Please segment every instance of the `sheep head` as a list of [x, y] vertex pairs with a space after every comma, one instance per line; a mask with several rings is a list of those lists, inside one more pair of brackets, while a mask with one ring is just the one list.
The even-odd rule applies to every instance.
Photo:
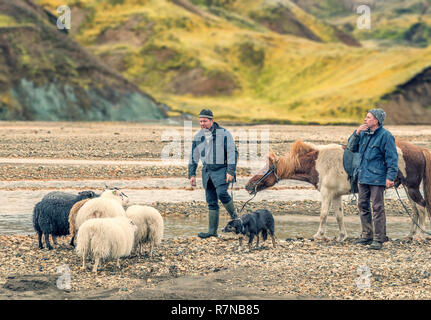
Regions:
[[129, 202], [129, 199], [127, 195], [117, 188], [113, 188], [115, 189], [107, 189], [102, 193], [101, 197], [107, 197], [112, 198], [120, 202], [121, 202], [122, 206], [126, 206]]

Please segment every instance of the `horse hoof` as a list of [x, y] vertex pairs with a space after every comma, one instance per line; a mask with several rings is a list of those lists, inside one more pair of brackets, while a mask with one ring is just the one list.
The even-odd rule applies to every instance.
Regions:
[[313, 237], [314, 241], [324, 241], [326, 242], [332, 240], [328, 238], [329, 237], [318, 235], [320, 236], [314, 235]]
[[346, 235], [342, 234], [344, 235], [339, 235], [336, 239], [337, 242], [345, 242], [343, 241], [347, 239], [347, 235]]

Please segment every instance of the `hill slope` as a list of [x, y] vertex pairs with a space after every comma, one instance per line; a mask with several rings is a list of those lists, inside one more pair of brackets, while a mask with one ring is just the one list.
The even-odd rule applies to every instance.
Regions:
[[96, 57], [87, 52], [77, 43], [50, 23], [50, 17], [43, 9], [26, 0], [0, 0], [0, 119], [29, 120], [134, 120], [159, 119], [166, 116], [156, 101], [102, 62]]
[[[228, 5], [208, 6], [183, 0], [111, 0], [107, 1], [89, 0], [38, 0], [44, 7], [54, 12], [57, 6], [66, 3], [72, 7], [72, 36], [81, 44], [143, 90], [178, 110], [196, 114], [203, 106], [212, 107], [219, 119], [256, 122], [269, 121], [304, 123], [356, 123], [362, 120], [365, 111], [374, 106], [383, 105], [389, 101], [383, 99], [431, 65], [431, 47], [421, 48], [365, 48], [349, 46], [333, 35], [333, 29], [287, 0], [274, 1], [264, 0], [247, 1], [243, 0], [231, 1]], [[308, 29], [298, 29], [290, 33], [273, 30], [254, 14], [260, 8], [272, 8], [273, 3], [277, 4], [274, 8], [282, 8]], [[426, 109], [429, 105], [421, 103], [420, 108]], [[299, 31], [312, 33], [299, 35]]]

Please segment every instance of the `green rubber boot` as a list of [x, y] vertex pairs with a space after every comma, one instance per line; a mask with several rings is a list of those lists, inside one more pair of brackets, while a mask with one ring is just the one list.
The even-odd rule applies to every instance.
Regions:
[[204, 233], [204, 232], [199, 233], [198, 235], [200, 238], [217, 237], [217, 232], [219, 221], [219, 210], [209, 210], [209, 228], [208, 232]]
[[224, 206], [226, 210], [229, 214], [232, 220], [237, 218], [238, 217], [236, 212], [236, 208], [235, 208], [233, 200], [231, 200], [231, 201], [222, 205]]

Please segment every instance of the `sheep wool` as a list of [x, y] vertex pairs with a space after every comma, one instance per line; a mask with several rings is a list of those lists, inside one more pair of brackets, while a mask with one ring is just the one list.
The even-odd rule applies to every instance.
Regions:
[[117, 259], [117, 266], [120, 267], [119, 262], [120, 257], [129, 256], [133, 248], [134, 239], [137, 228], [131, 219], [121, 216], [110, 218], [91, 219], [84, 222], [79, 229], [76, 238], [76, 252], [82, 259], [83, 263], [82, 268], [86, 269], [85, 262], [87, 255], [93, 256], [94, 260], [93, 272], [97, 274], [97, 269], [101, 259]]
[[69, 222], [69, 232], [71, 236], [71, 240], [70, 245], [74, 246], [74, 239], [76, 235], [76, 225], [75, 227], [76, 216], [81, 207], [88, 201], [91, 199], [84, 199], [74, 204], [70, 211], [68, 220]]
[[90, 219], [97, 218], [104, 218], [120, 216], [125, 216], [125, 211], [123, 207], [123, 204], [128, 202], [124, 200], [121, 192], [116, 192], [119, 190], [105, 190], [99, 198], [92, 199], [84, 204], [79, 210], [76, 215], [75, 222], [75, 234], [79, 229], [82, 224], [86, 221]]
[[163, 237], [164, 231], [164, 224], [163, 219], [159, 211], [152, 207], [149, 206], [133, 205], [128, 208], [126, 212], [126, 216], [132, 220], [137, 227], [137, 231], [135, 239], [135, 243], [134, 247], [142, 254], [142, 250], [143, 244], [148, 243], [150, 244], [149, 256], [151, 257], [154, 246], [159, 246]]

